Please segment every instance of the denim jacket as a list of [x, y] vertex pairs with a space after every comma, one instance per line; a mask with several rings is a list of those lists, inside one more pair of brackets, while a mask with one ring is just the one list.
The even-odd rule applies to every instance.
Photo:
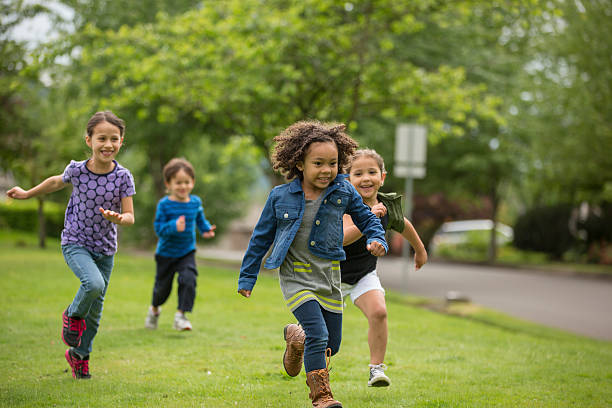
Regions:
[[[242, 263], [238, 285], [238, 290], [251, 290], [255, 284], [263, 258], [272, 244], [272, 250], [264, 265], [268, 270], [280, 267], [300, 225], [305, 207], [305, 200], [300, 179], [296, 178], [289, 183], [275, 187], [270, 193], [259, 220], [254, 230]], [[320, 257], [332, 260], [345, 260], [345, 254], [343, 248], [343, 225], [342, 218], [344, 213], [350, 214], [354, 222], [367, 238], [368, 244], [375, 240], [381, 243], [388, 252], [388, 246], [385, 240], [385, 233], [380, 221], [363, 202], [361, 197], [347, 179], [347, 175], [340, 174], [335, 178], [326, 191], [314, 221], [309, 239], [309, 251]]]

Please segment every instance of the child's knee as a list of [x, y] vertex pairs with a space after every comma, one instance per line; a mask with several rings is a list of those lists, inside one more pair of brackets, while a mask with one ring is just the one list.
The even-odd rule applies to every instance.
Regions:
[[88, 294], [89, 294], [93, 297], [98, 297], [104, 294], [105, 289], [106, 285], [103, 279], [99, 278], [101, 279], [95, 279], [89, 282], [85, 287]]
[[387, 319], [387, 311], [385, 306], [384, 305], [380, 305], [374, 308], [373, 308], [370, 314], [369, 318], [376, 321], [383, 321]]
[[195, 288], [197, 284], [196, 275], [194, 274], [187, 273], [179, 275], [178, 281], [181, 285], [190, 287]]
[[338, 353], [341, 343], [341, 338], [342, 337], [338, 336], [336, 337], [332, 337], [329, 339], [327, 347], [331, 349], [331, 354], [332, 356]]

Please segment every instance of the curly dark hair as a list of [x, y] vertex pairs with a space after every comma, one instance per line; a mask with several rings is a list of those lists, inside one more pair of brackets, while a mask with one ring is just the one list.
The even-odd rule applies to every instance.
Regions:
[[317, 121], [299, 121], [290, 126], [272, 140], [276, 143], [272, 155], [272, 161], [273, 169], [279, 172], [285, 176], [288, 181], [298, 177], [303, 180], [303, 173], [296, 166], [298, 162], [303, 161], [310, 145], [315, 142], [333, 142], [337, 146], [338, 152], [338, 172], [343, 173], [350, 162], [351, 156], [358, 147], [358, 143], [345, 133], [346, 126], [344, 124], [332, 123], [324, 123]]

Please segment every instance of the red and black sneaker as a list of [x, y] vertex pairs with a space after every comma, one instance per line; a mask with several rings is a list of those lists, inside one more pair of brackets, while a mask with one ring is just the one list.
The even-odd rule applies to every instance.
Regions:
[[63, 312], [62, 317], [63, 324], [62, 331], [62, 339], [65, 344], [72, 347], [78, 347], [81, 341], [81, 337], [86, 328], [86, 324], [84, 319], [79, 318], [75, 318], [67, 316], [67, 309]]
[[89, 369], [88, 365], [89, 361], [89, 356], [82, 359], [75, 353], [71, 349], [67, 349], [65, 353], [65, 357], [72, 370], [72, 376], [76, 379], [90, 379]]

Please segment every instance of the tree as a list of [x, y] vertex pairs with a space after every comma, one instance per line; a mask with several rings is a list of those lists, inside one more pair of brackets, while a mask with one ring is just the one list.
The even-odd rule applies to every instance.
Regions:
[[[66, 94], [72, 96], [72, 111], [80, 115], [110, 106], [128, 121], [127, 149], [138, 146], [139, 152], [130, 155], [135, 158], [137, 177], [146, 180], [159, 173], [168, 158], [183, 154], [203, 138], [219, 143], [231, 135], [248, 136], [263, 157], [267, 158], [272, 137], [293, 122], [307, 118], [344, 122], [358, 135], [362, 124], [368, 122], [394, 123], [408, 119], [428, 124], [433, 140], [462, 135], [478, 127], [478, 122], [500, 123], [499, 101], [477, 82], [469, 82], [464, 68], [443, 63], [431, 65], [423, 64], [408, 50], [414, 34], [424, 30], [423, 18], [442, 19], [455, 14], [467, 22], [465, 11], [475, 2], [435, 3], [424, 1], [405, 3], [386, 1], [341, 4], [330, 0], [295, 2], [268, 1], [263, 9], [259, 1], [204, 2], [199, 9], [175, 15], [158, 13], [153, 21], [140, 24], [107, 27], [96, 20], [78, 25], [78, 31], [66, 37], [47, 56], [49, 62], [70, 50], [70, 63], [56, 71], [55, 81], [66, 83]], [[151, 193], [160, 197], [164, 188], [160, 178], [154, 176]]]
[[578, 1], [570, 2], [556, 1], [552, 3], [555, 8], [543, 15], [543, 23], [532, 35], [534, 57], [527, 66], [522, 97], [515, 106], [516, 116], [513, 125], [523, 134], [524, 140], [522, 155], [528, 158], [522, 169], [522, 175], [529, 193], [526, 198], [531, 205], [546, 205], [561, 202], [577, 203], [583, 201], [588, 201], [594, 204], [612, 200], [612, 163], [609, 158], [609, 148], [612, 144], [612, 68], [610, 61], [612, 50], [609, 39], [612, 34], [610, 19], [612, 15], [612, 3], [606, 0]]

